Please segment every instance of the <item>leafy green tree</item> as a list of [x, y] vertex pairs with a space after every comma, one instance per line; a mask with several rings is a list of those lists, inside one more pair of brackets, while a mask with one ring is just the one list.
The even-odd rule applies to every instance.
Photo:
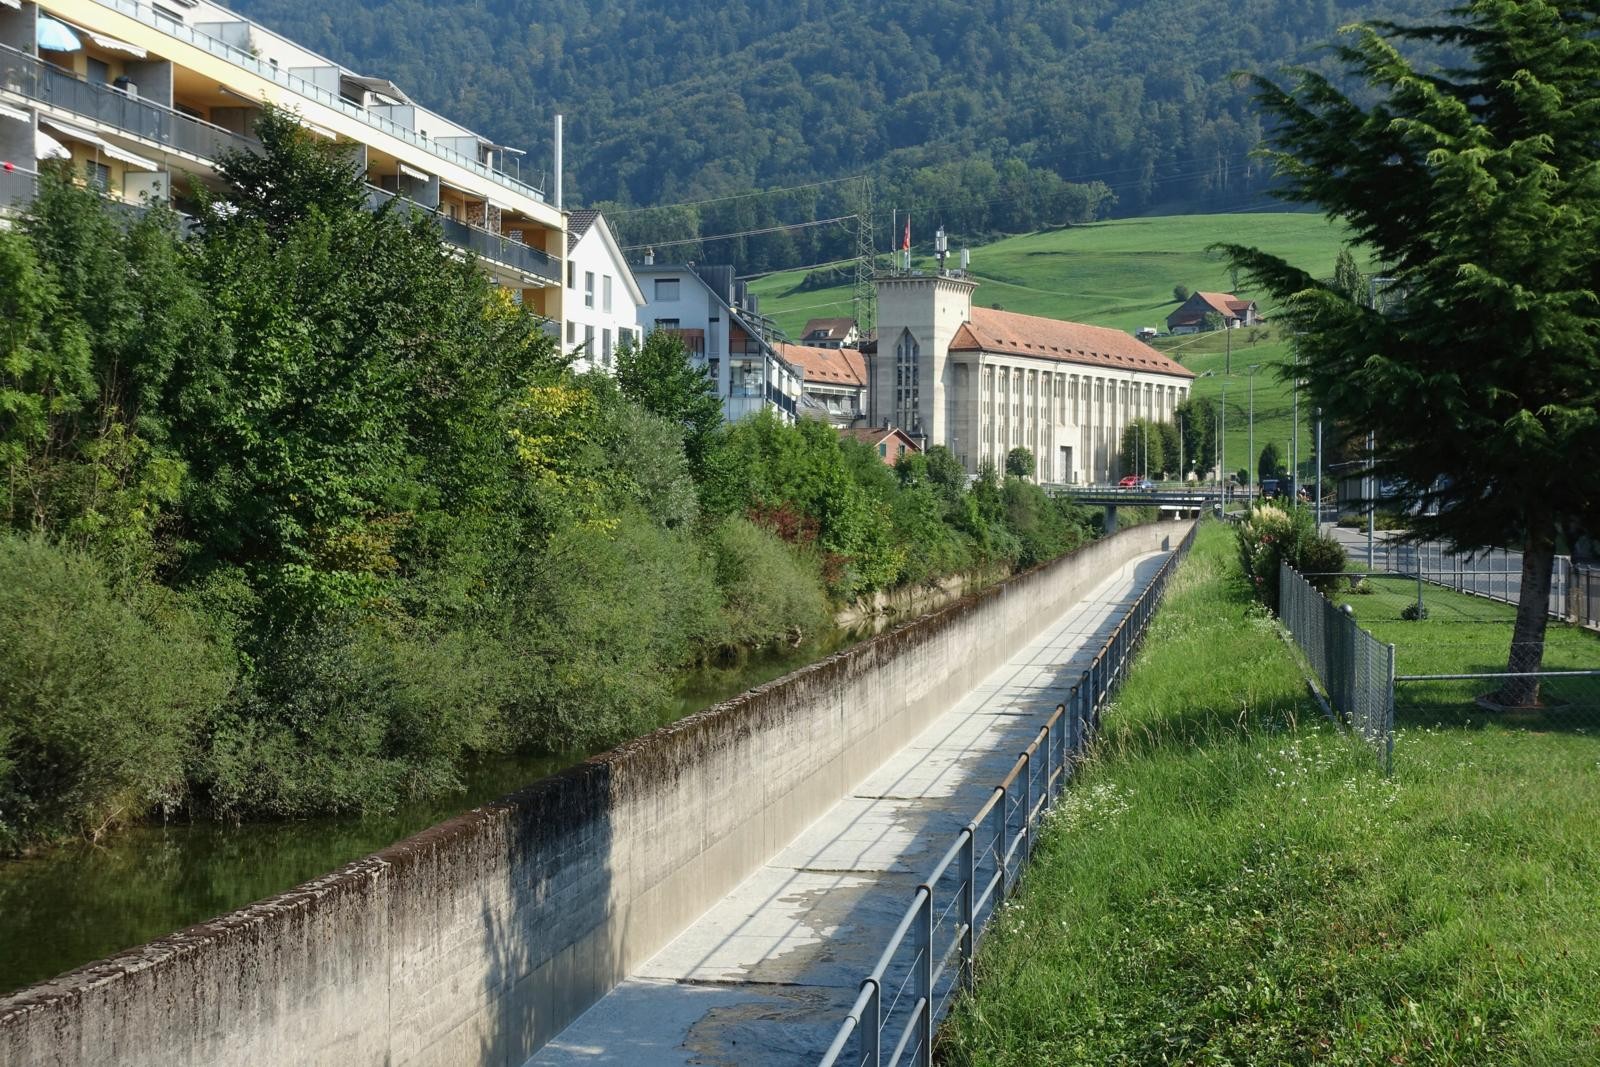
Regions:
[[[1594, 5], [1470, 0], [1449, 23], [1408, 27], [1380, 24], [1359, 29], [1335, 55], [1366, 84], [1356, 100], [1319, 72], [1300, 69], [1288, 89], [1257, 77], [1256, 95], [1272, 123], [1272, 157], [1287, 200], [1315, 204], [1346, 223], [1381, 267], [1391, 299], [1384, 313], [1275, 256], [1237, 245], [1226, 250], [1286, 306], [1313, 399], [1330, 417], [1376, 432], [1379, 467], [1416, 515], [1412, 533], [1471, 548], [1511, 543], [1523, 548], [1521, 592], [1508, 663], [1511, 672], [1536, 671], [1542, 662], [1548, 594], [1557, 539], [1600, 525], [1600, 466], [1572, 459], [1600, 455], [1600, 246], [1593, 235], [1600, 208], [1594, 145], [1600, 140], [1600, 9]], [[1421, 72], [1398, 51], [1400, 44], [1445, 45], [1460, 56], [1449, 72]], [[1537, 702], [1537, 684], [1518, 678], [1501, 687], [1498, 700], [1514, 706]]]
[[1353, 302], [1361, 302], [1366, 295], [1366, 280], [1350, 248], [1346, 246], [1340, 249], [1336, 261], [1332, 284], [1333, 289]]
[[1005, 470], [1008, 475], [1026, 479], [1031, 479], [1034, 475], [1036, 468], [1036, 461], [1031, 450], [1023, 446], [1019, 446], [1010, 450], [1006, 457], [1005, 464]]
[[1162, 456], [1161, 475], [1182, 477], [1182, 473], [1179, 469], [1180, 455], [1180, 441], [1178, 427], [1175, 422], [1159, 422], [1155, 427], [1160, 436]]
[[1123, 429], [1119, 451], [1120, 470], [1125, 474], [1149, 475], [1157, 478], [1168, 468], [1168, 459], [1165, 452], [1166, 442], [1158, 422], [1140, 417], [1127, 424]]
[[1204, 315], [1203, 322], [1204, 331], [1211, 332], [1221, 330], [1225, 327], [1226, 323], [1224, 318], [1220, 312], [1214, 311], [1209, 311]]
[[681, 340], [669, 332], [660, 329], [652, 331], [639, 346], [628, 340], [617, 349], [617, 380], [623, 395], [653, 414], [669, 420], [680, 428], [691, 468], [703, 477], [705, 460], [722, 422], [722, 404], [716, 393], [716, 386], [702, 368], [695, 366]]
[[1262, 480], [1279, 478], [1286, 473], [1280, 451], [1275, 443], [1269, 442], [1264, 445], [1259, 454], [1257, 468], [1258, 482]]
[[1175, 413], [1182, 442], [1183, 462], [1187, 468], [1182, 475], [1194, 472], [1202, 476], [1212, 468], [1216, 461], [1216, 433], [1217, 405], [1209, 399], [1190, 396], [1177, 406]]
[[1188, 287], [1181, 284], [1174, 285], [1172, 292], [1174, 300], [1180, 304], [1186, 302], [1193, 293]]

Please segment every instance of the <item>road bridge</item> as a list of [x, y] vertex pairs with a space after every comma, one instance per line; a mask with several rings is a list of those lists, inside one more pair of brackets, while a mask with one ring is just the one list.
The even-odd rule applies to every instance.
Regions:
[[1203, 511], [1214, 509], [1223, 503], [1241, 499], [1241, 495], [1231, 490], [1225, 494], [1214, 486], [1139, 489], [1133, 487], [1056, 484], [1047, 484], [1042, 487], [1052, 496], [1067, 498], [1086, 506], [1097, 506], [1105, 509], [1105, 533], [1117, 531], [1118, 507], [1155, 507], [1168, 517], [1198, 518]]

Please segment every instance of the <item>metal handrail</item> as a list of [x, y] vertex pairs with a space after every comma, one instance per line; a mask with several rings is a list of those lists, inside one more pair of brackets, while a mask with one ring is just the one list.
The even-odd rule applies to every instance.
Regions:
[[[931, 1061], [933, 1037], [942, 1008], [936, 1011], [933, 998], [953, 953], [960, 954], [958, 988], [969, 991], [973, 984], [973, 961], [988, 919], [1013, 890], [1035, 846], [1038, 825], [1058, 797], [1098, 727], [1100, 711], [1122, 679], [1171, 576], [1192, 545], [1196, 530], [1193, 526], [1105, 640], [1090, 663], [1053, 712], [918, 888], [872, 971], [862, 980], [858, 995], [821, 1060], [822, 1067], [836, 1067], [854, 1035], [860, 1038], [856, 1067], [896, 1067], [908, 1047], [916, 1049], [915, 1065], [926, 1067]], [[884, 1030], [892, 1025], [896, 999], [885, 1017], [881, 996], [885, 977], [912, 932], [918, 935], [912, 975], [919, 988], [888, 1061], [881, 1056]], [[938, 953], [939, 967], [933, 968], [934, 905], [939, 883], [959, 860], [961, 877], [939, 919], [943, 920], [958, 906], [962, 917], [948, 943]], [[980, 894], [977, 887], [978, 863], [992, 854], [996, 867]], [[1020, 786], [1021, 797], [1015, 803], [1023, 815], [1014, 831], [1011, 825], [1013, 790]], [[992, 817], [997, 826], [980, 853], [978, 837]], [[1043, 776], [1034, 773], [1042, 754]], [[1040, 784], [1038, 797], [1033, 796], [1036, 779]], [[1010, 873], [1015, 859], [1016, 878]]]
[[[136, 0], [95, 0], [101, 5], [115, 10], [159, 31], [212, 53], [307, 98], [337, 110], [367, 125], [412, 144], [431, 154], [466, 168], [497, 183], [543, 203], [546, 199], [542, 189], [437, 143], [343, 98], [260, 59], [246, 51], [170, 18]], [[253, 31], [263, 29], [252, 23], [247, 23]]]
[[368, 205], [375, 210], [390, 201], [400, 201], [405, 207], [425, 214], [440, 227], [446, 242], [471, 252], [482, 258], [505, 264], [525, 273], [534, 274], [558, 283], [561, 279], [559, 262], [542, 250], [495, 232], [454, 219], [435, 208], [430, 208], [398, 193], [367, 184]]
[[109, 85], [95, 83], [29, 53], [0, 44], [0, 89], [113, 127], [131, 137], [211, 162], [226, 150], [258, 151], [259, 142], [159, 103]]

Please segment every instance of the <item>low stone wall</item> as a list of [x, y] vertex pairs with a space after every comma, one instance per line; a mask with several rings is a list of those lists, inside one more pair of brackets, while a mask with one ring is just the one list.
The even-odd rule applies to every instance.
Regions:
[[178, 1065], [518, 1065], [788, 842], [1108, 573], [1135, 556], [1175, 546], [1186, 524], [1138, 526], [988, 589], [422, 833], [289, 892], [0, 999], [0, 1064], [16, 1067]]

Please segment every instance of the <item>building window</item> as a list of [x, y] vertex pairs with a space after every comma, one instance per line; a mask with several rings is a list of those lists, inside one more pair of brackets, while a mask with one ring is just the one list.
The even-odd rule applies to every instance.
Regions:
[[594, 325], [585, 325], [584, 330], [584, 346], [585, 354], [592, 358], [593, 354], [593, 344], [595, 329]]
[[90, 187], [101, 192], [108, 192], [110, 188], [110, 170], [107, 165], [94, 161], [90, 161], [85, 164], [85, 176]]
[[677, 301], [679, 297], [680, 280], [676, 278], [661, 278], [654, 281], [654, 296], [657, 301]]
[[896, 419], [899, 426], [915, 430], [919, 425], [918, 415], [920, 384], [920, 348], [915, 338], [904, 329], [895, 348], [896, 380]]
[[576, 345], [576, 322], [568, 321], [566, 325], [566, 342], [569, 347]]
[[584, 299], [584, 305], [586, 308], [593, 309], [595, 305], [595, 276], [594, 272], [585, 272]]
[[567, 264], [567, 289], [576, 289], [576, 272], [575, 263], [569, 260]]
[[654, 324], [658, 329], [677, 330], [680, 326], [680, 320], [676, 318], [658, 318], [654, 320]]
[[602, 344], [602, 364], [608, 368], [611, 364], [613, 351], [612, 342], [612, 334], [610, 328], [605, 328], [601, 330]]
[[880, 442], [878, 451], [879, 451], [880, 458], [887, 458], [887, 442]]
[[604, 275], [602, 282], [602, 310], [607, 313], [611, 312], [613, 308], [613, 278], [609, 275]]

